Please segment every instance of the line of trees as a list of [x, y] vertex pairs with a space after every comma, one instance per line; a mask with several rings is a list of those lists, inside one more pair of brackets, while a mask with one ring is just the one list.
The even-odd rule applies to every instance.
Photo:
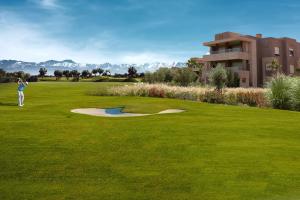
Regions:
[[[104, 70], [100, 68], [96, 68], [91, 71], [87, 70], [82, 70], [84, 71], [80, 72], [77, 70], [56, 70], [54, 71], [54, 75], [56, 78], [56, 80], [58, 80], [64, 76], [68, 80], [70, 79], [68, 78], [73, 78], [74, 81], [78, 81], [81, 78], [85, 79], [88, 78], [100, 76], [111, 76], [111, 72], [108, 70]], [[139, 74], [137, 73], [137, 69], [134, 67], [132, 66], [128, 68], [128, 73], [122, 74], [116, 74], [113, 76], [118, 77], [125, 77], [129, 79], [130, 79], [142, 76], [145, 74], [143, 73]], [[40, 68], [39, 72], [39, 76], [43, 78], [45, 77], [47, 73], [47, 69], [45, 68]]]
[[[199, 62], [195, 59], [191, 59], [185, 64], [188, 66], [181, 68], [176, 67], [170, 68], [161, 68], [154, 72], [153, 73], [147, 72], [144, 77], [144, 81], [150, 83], [168, 83], [176, 85], [184, 86], [202, 84], [206, 84], [206, 80], [202, 80], [202, 76], [204, 64]], [[209, 82], [214, 85], [215, 85], [218, 90], [222, 88], [226, 85], [228, 87], [239, 87], [240, 80], [238, 74], [233, 72], [229, 70], [226, 70], [224, 66], [218, 65], [218, 67], [212, 69], [209, 75]]]
[[38, 79], [36, 78], [38, 77], [32, 76], [28, 73], [23, 72], [25, 71], [10, 72], [7, 72], [4, 70], [0, 68], [0, 83], [14, 82], [17, 81], [18, 78], [22, 78], [24, 80], [32, 82], [36, 80], [34, 79]]
[[[102, 76], [110, 76], [110, 71], [108, 70], [104, 70], [100, 68], [96, 69], [94, 69], [90, 72], [89, 70], [84, 70], [81, 72], [80, 72], [77, 70], [56, 70], [54, 71], [54, 75], [56, 78], [56, 80], [58, 80], [64, 76], [68, 80], [70, 79], [68, 78], [73, 78], [75, 81], [80, 79], [80, 77], [84, 79], [93, 77]], [[43, 72], [47, 72], [47, 69], [42, 69], [41, 67], [40, 72], [40, 77], [44, 77], [44, 76], [46, 73]]]
[[[71, 77], [73, 81], [79, 81], [80, 78], [84, 79], [98, 77], [105, 77], [110, 76], [118, 78], [127, 78], [129, 81], [134, 79], [135, 78], [144, 76], [144, 73], [138, 73], [136, 68], [132, 66], [130, 68], [129, 66], [127, 73], [121, 74], [116, 74], [112, 76], [110, 71], [108, 70], [104, 70], [100, 68], [93, 69], [92, 71], [86, 70], [84, 70], [80, 72], [77, 70], [55, 70], [53, 74], [57, 81], [63, 77], [67, 77], [66, 78], [68, 81]], [[0, 69], [0, 82], [13, 82], [17, 80], [17, 78], [21, 78], [28, 81], [38, 81], [38, 77], [43, 78], [47, 77], [48, 69], [43, 67], [39, 69], [39, 75], [35, 76], [32, 76], [28, 73], [22, 72], [24, 71], [11, 72], [7, 72], [2, 69]]]

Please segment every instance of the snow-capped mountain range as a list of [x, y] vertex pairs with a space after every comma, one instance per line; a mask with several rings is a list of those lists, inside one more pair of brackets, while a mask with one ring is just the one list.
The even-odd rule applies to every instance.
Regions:
[[109, 70], [113, 74], [125, 74], [130, 66], [134, 66], [139, 73], [144, 72], [148, 72], [146, 71], [152, 72], [162, 67], [184, 67], [186, 64], [182, 62], [178, 62], [168, 63], [158, 62], [139, 64], [113, 64], [109, 63], [99, 64], [89, 64], [77, 63], [72, 60], [64, 60], [62, 61], [50, 60], [43, 62], [38, 63], [34, 62], [26, 62], [14, 60], [0, 60], [0, 68], [1, 68], [8, 72], [21, 71], [32, 74], [38, 74], [39, 68], [43, 67], [47, 68], [48, 72], [47, 74], [52, 75], [55, 70], [76, 70], [80, 71], [85, 70], [91, 70], [97, 68], [101, 68], [104, 70]]

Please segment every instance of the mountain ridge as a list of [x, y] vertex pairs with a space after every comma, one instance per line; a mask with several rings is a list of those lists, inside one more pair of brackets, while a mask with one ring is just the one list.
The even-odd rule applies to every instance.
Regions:
[[82, 63], [78, 63], [70, 59], [66, 59], [61, 61], [54, 60], [50, 60], [42, 62], [28, 62], [16, 60], [8, 60], [2, 59], [4, 60], [0, 60], [0, 68], [4, 70], [9, 72], [18, 71], [22, 71], [33, 74], [38, 74], [39, 68], [43, 67], [47, 68], [48, 74], [52, 74], [56, 70], [76, 70], [80, 71], [85, 70], [91, 70], [97, 68], [101, 68], [104, 70], [109, 70], [113, 74], [122, 74], [127, 72], [129, 66], [134, 66], [139, 73], [144, 72], [148, 72], [146, 71], [152, 72], [162, 67], [183, 67], [187, 65], [182, 62], [175, 62], [171, 63], [161, 62], [156, 62], [140, 64], [118, 64], [106, 63], [100, 64]]

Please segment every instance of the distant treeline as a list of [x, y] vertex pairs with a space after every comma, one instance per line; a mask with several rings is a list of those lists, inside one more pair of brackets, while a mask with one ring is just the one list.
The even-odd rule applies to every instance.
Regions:
[[81, 77], [81, 79], [87, 79], [92, 78], [93, 80], [91, 81], [97, 81], [101, 82], [117, 80], [118, 79], [109, 79], [110, 77], [115, 78], [124, 78], [121, 80], [126, 81], [136, 81], [135, 78], [142, 78], [144, 77], [144, 73], [138, 73], [135, 67], [129, 67], [127, 73], [121, 74], [114, 74], [113, 76], [109, 70], [104, 70], [100, 68], [97, 68], [90, 71], [88, 70], [84, 70], [80, 72], [77, 70], [55, 70], [53, 74], [54, 75], [48, 75], [47, 72], [48, 70], [45, 68], [40, 68], [39, 71], [39, 75], [35, 75], [33, 76], [28, 73], [23, 72], [25, 71], [9, 72], [4, 71], [6, 70], [0, 69], [0, 83], [10, 82], [14, 82], [17, 81], [17, 78], [21, 78], [29, 82], [36, 82], [40, 80], [49, 80], [45, 78], [54, 77], [56, 81], [60, 80], [63, 76], [64, 77], [68, 80], [75, 81], [79, 81]]
[[[151, 83], [168, 83], [174, 85], [185, 86], [198, 85], [202, 85], [213, 84], [214, 79], [224, 79], [224, 84], [228, 87], [239, 87], [239, 76], [235, 73], [230, 70], [226, 70], [225, 67], [220, 66], [216, 71], [211, 70], [208, 76], [206, 77], [202, 75], [203, 71], [204, 64], [199, 62], [194, 59], [190, 59], [187, 63], [187, 67], [177, 68], [179, 67], [166, 68], [168, 67], [161, 68], [156, 71], [151, 73], [149, 72], [145, 73], [144, 78], [144, 82]], [[213, 77], [216, 75], [216, 78]]]

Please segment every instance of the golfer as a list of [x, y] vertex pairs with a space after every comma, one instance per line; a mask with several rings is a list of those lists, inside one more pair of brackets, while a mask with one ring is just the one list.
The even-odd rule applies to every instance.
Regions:
[[21, 78], [18, 78], [18, 102], [20, 107], [24, 106], [24, 94], [23, 92], [25, 88], [28, 84], [28, 82], [26, 82], [24, 83]]

